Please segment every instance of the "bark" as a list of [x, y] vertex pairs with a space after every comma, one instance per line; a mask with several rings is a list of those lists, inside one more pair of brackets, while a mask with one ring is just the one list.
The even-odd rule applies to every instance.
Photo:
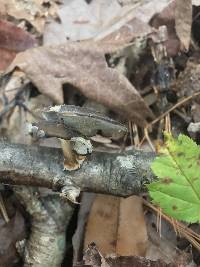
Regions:
[[149, 153], [135, 150], [128, 153], [111, 153], [95, 152], [87, 158], [79, 170], [69, 172], [63, 170], [63, 157], [61, 149], [35, 146], [30, 146], [18, 144], [10, 144], [1, 142], [0, 145], [0, 183], [8, 184], [36, 186], [49, 188], [67, 195], [71, 194], [76, 197], [80, 191], [89, 191], [116, 195], [121, 196], [127, 196], [138, 193], [143, 189], [143, 185], [154, 180], [154, 177], [150, 169], [150, 164], [155, 157], [155, 153]]
[[66, 229], [69, 223], [74, 209], [74, 205], [62, 199], [56, 194], [49, 194], [42, 191], [41, 193], [37, 188], [29, 187], [15, 186], [14, 189], [16, 195], [24, 206], [30, 217], [31, 221], [31, 229], [30, 234], [27, 240], [23, 257], [24, 259], [24, 267], [52, 267], [60, 267], [64, 257], [66, 248]]

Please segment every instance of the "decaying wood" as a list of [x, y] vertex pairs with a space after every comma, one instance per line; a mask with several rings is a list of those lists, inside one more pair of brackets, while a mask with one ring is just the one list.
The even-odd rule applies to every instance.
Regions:
[[142, 190], [144, 184], [152, 181], [154, 177], [150, 169], [150, 165], [155, 156], [155, 153], [146, 153], [142, 151], [134, 151], [127, 153], [109, 153], [97, 152], [87, 157], [87, 158], [80, 169], [75, 171], [69, 172], [63, 170], [63, 156], [60, 149], [35, 146], [30, 146], [18, 144], [10, 144], [1, 142], [0, 145], [0, 183], [18, 185], [24, 185], [44, 187], [58, 191], [64, 194], [68, 194], [72, 191], [77, 197], [80, 191], [89, 191], [124, 196], [136, 194]]

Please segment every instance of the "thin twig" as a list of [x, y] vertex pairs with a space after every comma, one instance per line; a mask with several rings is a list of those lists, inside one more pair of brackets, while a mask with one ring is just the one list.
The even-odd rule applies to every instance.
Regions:
[[162, 114], [150, 123], [147, 125], [147, 129], [148, 128], [163, 118], [168, 114], [178, 107], [182, 105], [193, 98], [199, 95], [200, 95], [200, 92], [198, 92], [194, 94], [187, 97], [183, 99], [177, 103], [172, 107], [168, 110]]
[[133, 133], [132, 127], [132, 123], [130, 120], [128, 124], [129, 126], [129, 131], [130, 135], [131, 145], [134, 146]]
[[144, 134], [146, 139], [150, 146], [153, 152], [155, 152], [156, 151], [154, 146], [150, 138], [148, 133], [148, 129], [146, 127], [144, 130]]
[[132, 130], [134, 135], [133, 140], [134, 138], [134, 143], [136, 148], [138, 148], [138, 147], [140, 143], [138, 129], [137, 125], [134, 123], [132, 126]]
[[169, 133], [171, 133], [171, 124], [170, 113], [168, 113], [165, 118], [165, 131]]
[[7, 224], [9, 222], [9, 218], [5, 207], [3, 199], [1, 193], [0, 194], [0, 209], [4, 219], [6, 222]]

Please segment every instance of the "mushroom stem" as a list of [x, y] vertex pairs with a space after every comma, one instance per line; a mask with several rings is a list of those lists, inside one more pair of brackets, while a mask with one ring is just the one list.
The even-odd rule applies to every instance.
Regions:
[[75, 170], [79, 168], [80, 168], [81, 163], [85, 158], [85, 156], [80, 156], [75, 153], [72, 149], [72, 146], [70, 141], [59, 138], [64, 157], [64, 170], [68, 170], [70, 171]]

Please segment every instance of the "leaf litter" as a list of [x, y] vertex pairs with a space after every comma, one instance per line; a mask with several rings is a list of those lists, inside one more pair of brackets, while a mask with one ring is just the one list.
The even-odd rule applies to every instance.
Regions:
[[[1, 95], [1, 99], [8, 98], [13, 100], [17, 94], [13, 93], [14, 87], [23, 85], [24, 73], [32, 83], [23, 92], [19, 99], [25, 104], [26, 110], [19, 106], [8, 114], [10, 124], [7, 128], [9, 139], [24, 143], [31, 143], [30, 137], [25, 137], [24, 130], [27, 120], [33, 121], [32, 114], [27, 112], [28, 108], [35, 112], [32, 103], [42, 107], [48, 103], [70, 103], [78, 105], [83, 104], [85, 99], [94, 100], [104, 105], [107, 113], [120, 120], [129, 119], [138, 125], [132, 129], [137, 129], [138, 140], [137, 146], [142, 145], [150, 148], [148, 142], [142, 144], [143, 128], [147, 126], [147, 120], [152, 120], [155, 113], [158, 125], [148, 124], [148, 133], [145, 129], [145, 136], [152, 146], [156, 139], [161, 140], [161, 132], [164, 127], [170, 128], [170, 118], [174, 132], [180, 131], [184, 122], [179, 123], [182, 118], [185, 122], [190, 115], [190, 101], [180, 107], [176, 108], [178, 121], [173, 111], [168, 118], [165, 112], [173, 109], [174, 102], [171, 102], [171, 95], [184, 96], [191, 96], [192, 91], [198, 92], [199, 85], [198, 76], [198, 59], [186, 64], [175, 59], [192, 56], [184, 55], [181, 51], [197, 49], [191, 46], [191, 33], [194, 29], [195, 19], [191, 29], [191, 1], [178, 1], [175, 9], [175, 1], [108, 1], [66, 1], [33, 0], [28, 2], [23, 0], [13, 1], [8, 4], [1, 2], [1, 12], [5, 18], [11, 16], [15, 24], [23, 23], [28, 31], [41, 38], [39, 42], [42, 46], [19, 53], [7, 70], [11, 78]], [[140, 264], [140, 266], [167, 266], [167, 263], [155, 262], [151, 262], [147, 259], [134, 257], [134, 251], [145, 251], [146, 245], [146, 229], [142, 208], [138, 213], [141, 218], [137, 220], [137, 208], [142, 206], [133, 200], [125, 200], [115, 197], [114, 203], [118, 212], [121, 206], [127, 206], [120, 210], [120, 218], [112, 216], [103, 220], [102, 212], [110, 208], [108, 198], [104, 195], [99, 203], [93, 202], [94, 206], [98, 204], [100, 212], [96, 231], [85, 238], [91, 241], [101, 236], [99, 225], [106, 227], [111, 224], [111, 231], [115, 232], [117, 224], [122, 232], [118, 237], [119, 254], [123, 256], [123, 250], [130, 251], [131, 257], [110, 257], [108, 262], [101, 253], [105, 248], [98, 252], [103, 265], [98, 265], [98, 261], [94, 261], [92, 266], [128, 266], [132, 264]], [[175, 83], [164, 90], [155, 83], [151, 84], [151, 77], [159, 77], [158, 83], [162, 84], [163, 79], [170, 73], [162, 66], [163, 62], [155, 62], [149, 50], [153, 49], [149, 45], [149, 39], [153, 40], [158, 48], [165, 48], [165, 61], [169, 65], [168, 57], [173, 57], [175, 68]], [[161, 230], [167, 237], [163, 240], [155, 230], [153, 233], [155, 244], [152, 240], [148, 240], [148, 257], [155, 260], [162, 259], [167, 262], [165, 251], [171, 251], [176, 242], [174, 238], [168, 242], [168, 226], [164, 225]], [[158, 40], [160, 28], [163, 24], [167, 31], [165, 41]], [[59, 146], [54, 140], [45, 140], [45, 146]], [[108, 234], [103, 241], [113, 247], [116, 241], [113, 237], [113, 243], [109, 244]], [[131, 150], [129, 136], [125, 142], [126, 150]], [[88, 221], [87, 229], [83, 228], [82, 234], [93, 229]], [[134, 77], [135, 72], [142, 81], [139, 85]], [[192, 101], [195, 107], [199, 105], [199, 101], [197, 97]], [[153, 95], [154, 101], [145, 102], [149, 95]], [[111, 139], [106, 141], [119, 148], [122, 143], [113, 144]], [[96, 218], [92, 209], [89, 218]], [[181, 266], [187, 266], [185, 257]], [[199, 6], [198, 1], [192, 1], [193, 5]], [[44, 99], [43, 103], [39, 103], [40, 96]], [[168, 254], [169, 264], [173, 261]], [[165, 121], [163, 125], [163, 119], [159, 119], [159, 114]], [[169, 232], [174, 234], [171, 226]], [[32, 97], [33, 92], [39, 95]], [[190, 78], [196, 80], [192, 84]], [[199, 115], [196, 110], [195, 119]], [[116, 203], [126, 203], [120, 206]], [[164, 181], [169, 184], [170, 179]], [[3, 107], [7, 105], [4, 100]], [[115, 213], [114, 208], [110, 214]], [[147, 219], [146, 224], [151, 224]], [[194, 135], [198, 138], [198, 132]], [[133, 138], [136, 133], [132, 132]], [[101, 197], [97, 194], [97, 199]]]

